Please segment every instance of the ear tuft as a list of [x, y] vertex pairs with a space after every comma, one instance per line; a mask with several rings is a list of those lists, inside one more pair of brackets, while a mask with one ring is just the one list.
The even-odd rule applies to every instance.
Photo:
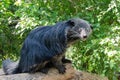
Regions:
[[91, 23], [90, 26], [92, 30], [93, 28], [92, 24]]
[[75, 26], [75, 22], [73, 20], [69, 20], [67, 23], [71, 26]]

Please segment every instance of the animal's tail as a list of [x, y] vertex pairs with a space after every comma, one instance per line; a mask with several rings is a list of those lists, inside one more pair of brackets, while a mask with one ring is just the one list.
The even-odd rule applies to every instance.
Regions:
[[2, 64], [3, 70], [6, 75], [18, 73], [16, 72], [17, 70], [18, 65], [18, 61], [16, 62], [11, 61], [13, 60], [8, 59], [6, 60], [4, 60]]

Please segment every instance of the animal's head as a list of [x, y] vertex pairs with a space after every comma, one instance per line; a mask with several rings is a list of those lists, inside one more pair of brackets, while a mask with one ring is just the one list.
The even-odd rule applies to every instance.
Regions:
[[86, 21], [82, 19], [76, 18], [74, 19], [73, 19], [66, 21], [67, 26], [69, 27], [67, 33], [67, 37], [69, 41], [79, 40], [78, 39], [85, 41], [83, 40], [86, 40], [88, 38], [92, 31], [92, 26]]

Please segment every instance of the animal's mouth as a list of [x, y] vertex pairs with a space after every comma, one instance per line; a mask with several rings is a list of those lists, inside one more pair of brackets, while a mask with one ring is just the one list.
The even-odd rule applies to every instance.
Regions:
[[87, 38], [83, 38], [80, 40], [85, 41], [87, 40]]
[[74, 34], [69, 37], [76, 39], [81, 39], [79, 40], [85, 41], [87, 39], [87, 35], [82, 36], [81, 34], [77, 33], [78, 34]]

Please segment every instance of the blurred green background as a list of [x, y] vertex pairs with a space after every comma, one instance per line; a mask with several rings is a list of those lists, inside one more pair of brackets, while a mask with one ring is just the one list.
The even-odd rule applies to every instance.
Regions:
[[2, 61], [8, 58], [10, 58], [13, 60], [18, 60], [19, 58], [21, 46], [25, 38], [30, 31], [34, 28], [39, 25], [41, 26], [50, 25], [54, 25], [56, 22], [66, 20], [77, 17], [84, 19], [88, 21], [93, 25], [94, 29], [92, 35], [87, 41], [83, 42], [79, 41], [67, 50], [67, 57], [71, 59], [72, 59], [74, 67], [79, 70], [81, 70], [98, 74], [103, 76], [107, 76], [110, 80], [117, 80], [116, 75], [117, 72], [120, 72], [120, 0], [0, 0], [0, 66], [2, 62]]

